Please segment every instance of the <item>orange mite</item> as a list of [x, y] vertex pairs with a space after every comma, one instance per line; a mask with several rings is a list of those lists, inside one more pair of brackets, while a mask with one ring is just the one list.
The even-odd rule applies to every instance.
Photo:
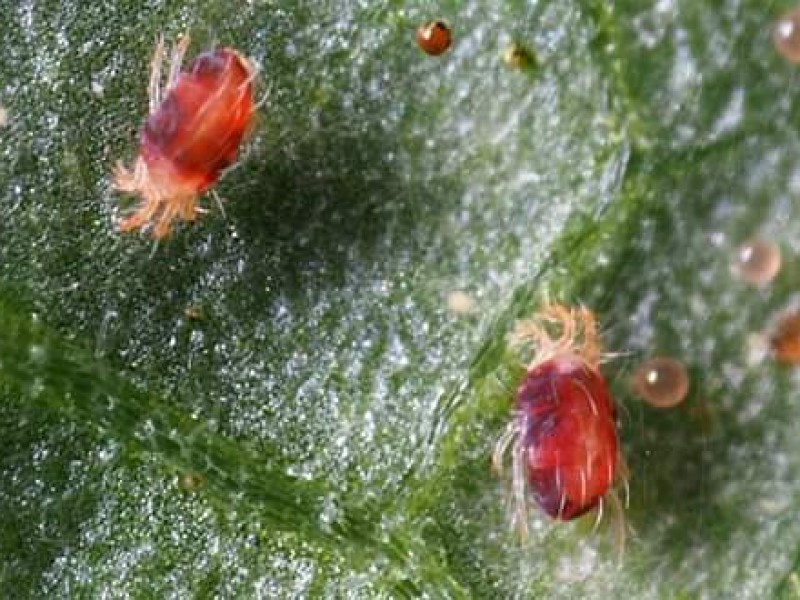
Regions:
[[163, 40], [159, 40], [152, 60], [149, 87], [150, 112], [142, 128], [138, 155], [132, 170], [119, 163], [113, 173], [115, 189], [140, 196], [141, 202], [135, 211], [120, 222], [119, 231], [130, 231], [152, 226], [152, 237], [161, 238], [169, 234], [174, 220], [192, 221], [205, 210], [197, 205], [197, 198], [210, 189], [236, 160], [239, 147], [252, 126], [255, 112], [254, 89], [255, 68], [237, 51], [227, 48], [214, 49], [200, 54], [181, 72], [181, 63], [190, 39], [185, 35], [173, 50], [166, 85], [161, 87], [161, 70], [165, 52]]

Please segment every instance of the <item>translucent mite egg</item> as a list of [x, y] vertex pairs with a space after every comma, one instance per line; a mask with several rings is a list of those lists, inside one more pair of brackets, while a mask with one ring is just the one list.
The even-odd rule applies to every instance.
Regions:
[[457, 290], [447, 293], [446, 304], [447, 302], [447, 307], [451, 313], [461, 316], [466, 315], [472, 312], [474, 308], [474, 301], [470, 295], [463, 291]]
[[789, 365], [795, 365], [800, 364], [800, 307], [792, 307], [777, 315], [770, 328], [768, 339], [770, 348], [775, 359], [779, 362]]
[[773, 29], [772, 36], [772, 40], [775, 48], [778, 53], [787, 60], [792, 63], [800, 63], [800, 8], [794, 8], [783, 14], [776, 23]]
[[201, 321], [204, 317], [204, 313], [201, 307], [193, 305], [185, 308], [184, 315], [188, 320], [193, 321]]
[[179, 487], [185, 491], [190, 492], [195, 492], [205, 486], [206, 482], [205, 476], [200, 473], [192, 471], [186, 472], [179, 475], [178, 482]]
[[502, 472], [506, 454], [511, 451], [513, 501], [515, 508], [513, 519], [522, 533], [526, 532], [528, 496], [551, 518], [564, 521], [573, 519], [595, 508], [602, 510], [603, 501], [622, 471], [622, 460], [615, 419], [616, 411], [607, 383], [599, 368], [601, 355], [595, 317], [588, 309], [553, 305], [547, 307], [531, 319], [520, 323], [512, 337], [515, 344], [530, 344], [536, 353], [516, 394], [514, 417], [495, 447], [493, 462], [497, 471]]
[[432, 56], [439, 56], [448, 50], [452, 43], [452, 33], [450, 27], [443, 21], [439, 20], [435, 20], [424, 24], [418, 28], [416, 37], [418, 46], [426, 53]]
[[503, 59], [507, 66], [513, 69], [523, 70], [533, 68], [536, 64], [536, 58], [533, 52], [520, 43], [514, 42], [506, 48], [503, 54]]
[[774, 242], [761, 238], [753, 238], [743, 243], [735, 252], [732, 263], [732, 269], [739, 278], [750, 285], [761, 286], [769, 284], [779, 272], [782, 264], [782, 259], [780, 249]]
[[130, 231], [152, 226], [152, 235], [159, 239], [169, 233], [174, 220], [192, 221], [204, 211], [197, 204], [197, 199], [217, 182], [224, 170], [236, 161], [238, 149], [252, 124], [255, 110], [253, 98], [255, 70], [243, 56], [233, 49], [219, 48], [200, 54], [181, 72], [181, 62], [189, 43], [188, 37], [183, 37], [173, 51], [166, 84], [162, 87], [161, 72], [164, 55], [163, 41], [159, 41], [152, 61], [149, 90], [150, 111], [142, 129], [138, 156], [132, 169], [118, 163], [113, 175], [115, 186], [118, 190], [139, 196], [141, 202], [135, 211], [121, 222], [120, 231]]
[[631, 378], [631, 385], [635, 393], [651, 405], [658, 408], [669, 408], [680, 404], [687, 396], [689, 389], [689, 377], [685, 365], [680, 361], [667, 357], [655, 357], [644, 361], [637, 366]]

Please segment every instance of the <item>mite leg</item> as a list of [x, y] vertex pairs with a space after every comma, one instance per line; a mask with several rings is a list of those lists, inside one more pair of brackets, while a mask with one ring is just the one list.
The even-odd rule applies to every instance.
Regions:
[[571, 347], [574, 343], [576, 335], [576, 321], [573, 310], [558, 304], [547, 306], [542, 315], [542, 320], [556, 325], [560, 327], [561, 333], [558, 338], [550, 342], [554, 349], [553, 354], [562, 353]]
[[596, 317], [592, 311], [584, 307], [580, 307], [578, 317], [582, 329], [583, 341], [583, 349], [582, 354], [588, 364], [597, 366], [601, 360], [601, 350]]
[[542, 323], [539, 318], [532, 318], [516, 322], [510, 341], [513, 346], [521, 346], [530, 345], [534, 350], [534, 358], [531, 363], [531, 365], [537, 364], [543, 360], [552, 356], [553, 344]]
[[147, 166], [141, 158], [137, 158], [134, 167], [132, 171], [124, 165], [121, 161], [116, 164], [113, 171], [113, 183], [115, 188], [120, 191], [137, 193], [144, 189], [148, 177]]
[[169, 89], [175, 84], [180, 73], [183, 59], [190, 43], [190, 37], [187, 35], [183, 35], [173, 49], [171, 55], [170, 66], [167, 83], [165, 89]]
[[[215, 189], [211, 189], [211, 194], [220, 210], [223, 217], [223, 219], [227, 220], [227, 216], [224, 208], [222, 199], [219, 195]], [[198, 212], [203, 212], [203, 210], [198, 207], [194, 209]]]
[[618, 466], [617, 469], [617, 478], [622, 480], [624, 488], [624, 508], [627, 509], [630, 507], [630, 490], [629, 479], [630, 473], [627, 464], [622, 455], [620, 451], [617, 461]]
[[624, 556], [626, 539], [626, 525], [623, 506], [615, 490], [605, 496], [609, 499], [610, 507], [614, 517], [616, 533], [616, 543], [618, 554], [618, 560], [621, 562]]
[[526, 493], [525, 454], [525, 448], [522, 439], [522, 435], [516, 437], [512, 453], [513, 457], [512, 464], [512, 481], [513, 521], [516, 526], [521, 541], [528, 539], [528, 515]]
[[156, 112], [161, 103], [161, 70], [164, 58], [164, 43], [163, 36], [159, 35], [151, 62], [150, 69], [150, 77], [148, 89], [149, 95], [149, 106], [151, 115]]
[[161, 203], [157, 201], [145, 201], [135, 212], [120, 222], [119, 227], [119, 231], [124, 232], [132, 231], [140, 229], [152, 221], [156, 215], [162, 208]]
[[595, 521], [592, 530], [592, 534], [596, 533], [597, 529], [598, 529], [603, 517], [604, 513], [604, 499], [605, 498], [601, 497], [598, 502], [597, 509], [597, 513]]
[[254, 84], [255, 81], [259, 74], [259, 68], [252, 61], [242, 54], [236, 51], [236, 56], [239, 60], [242, 66], [244, 67], [248, 74], [247, 79], [239, 85], [239, 90], [244, 91]]
[[518, 433], [518, 426], [515, 417], [497, 441], [492, 457], [492, 467], [497, 475], [502, 475], [504, 471], [504, 459], [509, 446], [515, 439]]
[[[260, 110], [266, 103], [271, 93], [272, 89], [271, 83], [264, 91], [261, 97], [254, 106], [254, 111]], [[253, 79], [255, 76], [253, 74]]]

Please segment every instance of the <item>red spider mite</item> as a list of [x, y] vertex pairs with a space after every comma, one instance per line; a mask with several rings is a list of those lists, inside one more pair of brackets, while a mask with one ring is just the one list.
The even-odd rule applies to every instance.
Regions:
[[[595, 316], [589, 309], [549, 305], [531, 319], [519, 323], [512, 337], [514, 345], [531, 345], [536, 354], [517, 390], [514, 417], [495, 447], [493, 462], [496, 471], [502, 474], [506, 454], [511, 447], [513, 520], [523, 538], [527, 535], [528, 496], [553, 519], [564, 521], [572, 520], [593, 509], [598, 508], [598, 521], [602, 515], [604, 498], [608, 495], [617, 509], [621, 508], [616, 495], [609, 492], [618, 478], [623, 478], [624, 467], [615, 423], [616, 411], [605, 379], [599, 370], [601, 352]], [[560, 330], [558, 337], [551, 337], [550, 331], [556, 328]]]
[[158, 41], [152, 61], [149, 88], [150, 111], [141, 131], [138, 155], [132, 170], [119, 163], [112, 176], [117, 190], [138, 195], [142, 199], [136, 210], [120, 222], [119, 230], [130, 231], [152, 226], [152, 237], [161, 238], [168, 234], [175, 220], [193, 221], [204, 210], [197, 205], [197, 199], [217, 182], [225, 170], [236, 161], [238, 149], [253, 123], [255, 108], [253, 97], [255, 69], [245, 57], [231, 48], [218, 48], [200, 54], [181, 72], [181, 62], [189, 44], [189, 37], [184, 35], [173, 50], [166, 83], [162, 88], [162, 67], [165, 51], [163, 40]]

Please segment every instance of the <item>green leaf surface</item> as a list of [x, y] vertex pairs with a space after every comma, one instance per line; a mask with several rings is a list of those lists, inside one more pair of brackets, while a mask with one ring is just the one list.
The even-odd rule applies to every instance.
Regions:
[[[8, 597], [319, 597], [794, 598], [800, 596], [800, 443], [797, 396], [800, 374], [754, 356], [753, 342], [775, 312], [793, 301], [800, 281], [800, 149], [796, 70], [771, 47], [770, 27], [789, 3], [748, 0], [466, 2], [149, 2], [0, 2], [4, 44], [0, 59], [0, 103], [8, 117], [0, 132], [0, 488], [0, 583]], [[532, 511], [530, 540], [521, 544], [508, 526], [507, 487], [489, 468], [492, 448], [510, 416], [522, 368], [506, 339], [514, 320], [532, 313], [547, 297], [596, 311], [611, 360], [603, 365], [620, 409], [620, 432], [630, 473], [627, 544], [620, 560], [614, 544], [614, 519], [557, 524]], [[216, 44], [236, 47], [260, 66], [260, 120], [239, 164], [218, 186], [225, 214], [206, 198], [209, 214], [159, 243], [114, 229], [129, 203], [112, 190], [109, 174], [115, 161], [131, 162], [147, 104], [148, 65], [158, 34], [173, 42], [182, 32], [192, 35], [191, 55]], [[692, 377], [690, 397], [678, 408], [657, 411], [633, 396], [627, 383], [637, 360], [659, 353], [683, 359]], [[773, 286], [755, 290], [731, 276], [730, 259], [740, 241], [758, 232], [780, 244], [785, 266]], [[453, 25], [455, 46], [438, 59], [424, 55], [413, 42], [417, 25], [441, 17]], [[506, 65], [502, 55], [514, 42], [536, 55], [526, 70]], [[447, 308], [453, 291], [467, 292], [474, 308], [466, 315]]]

